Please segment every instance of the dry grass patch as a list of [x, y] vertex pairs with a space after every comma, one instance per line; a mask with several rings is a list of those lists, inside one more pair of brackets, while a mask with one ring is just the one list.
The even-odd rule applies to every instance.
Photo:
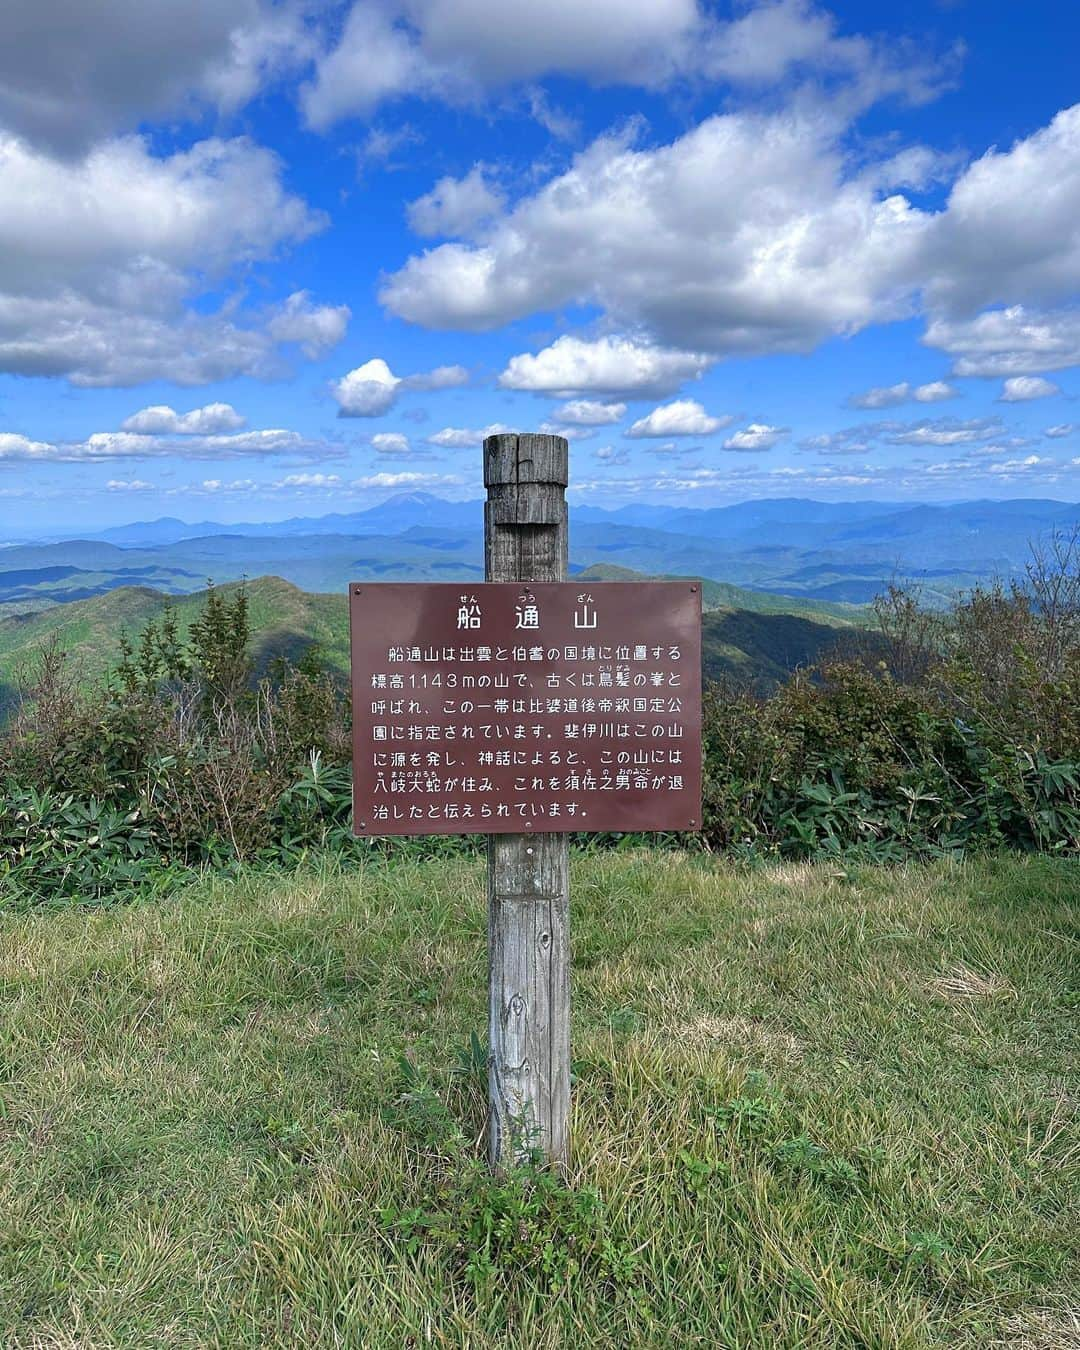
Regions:
[[816, 888], [832, 879], [836, 879], [845, 875], [822, 864], [807, 861], [774, 863], [767, 868], [768, 879], [772, 884], [789, 889], [802, 890], [812, 886]]
[[673, 1039], [685, 1041], [691, 1045], [703, 1045], [726, 1046], [735, 1051], [751, 1048], [760, 1049], [783, 1058], [800, 1059], [804, 1051], [803, 1043], [795, 1036], [781, 1028], [765, 1021], [735, 1016], [704, 1015], [685, 1022], [674, 1021], [663, 1025], [662, 1030]]
[[1080, 1306], [1071, 1308], [1026, 1310], [1010, 1320], [1004, 1338], [994, 1341], [992, 1350], [1080, 1350]]
[[928, 986], [930, 991], [940, 997], [948, 999], [1015, 999], [1018, 995], [1009, 980], [995, 973], [981, 973], [959, 962], [951, 971], [932, 980]]

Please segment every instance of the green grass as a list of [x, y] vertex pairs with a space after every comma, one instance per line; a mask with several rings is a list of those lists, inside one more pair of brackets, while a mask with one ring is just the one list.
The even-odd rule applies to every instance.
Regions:
[[4, 1347], [583, 1347], [1076, 1347], [1077, 1017], [1077, 864], [1036, 859], [855, 871], [810, 865], [757, 870], [645, 852], [577, 857], [573, 869], [574, 1011], [573, 1189], [487, 1181], [478, 1160], [485, 1093], [474, 1042], [486, 1017], [483, 864], [467, 858], [202, 881], [159, 905], [0, 917], [0, 1317]]

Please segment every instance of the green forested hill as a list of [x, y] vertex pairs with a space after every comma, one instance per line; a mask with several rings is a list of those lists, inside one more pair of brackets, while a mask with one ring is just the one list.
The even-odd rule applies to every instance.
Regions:
[[[872, 617], [868, 608], [754, 591], [728, 583], [701, 578], [703, 605], [703, 666], [707, 679], [727, 678], [763, 691], [784, 680], [794, 669], [816, 663], [854, 634], [866, 635]], [[667, 576], [653, 578], [617, 565], [600, 564], [579, 573], [578, 580], [624, 581], [681, 579]]]
[[[777, 612], [786, 599], [704, 581], [705, 614], [703, 628], [704, 668], [708, 678], [731, 677], [763, 688], [784, 678], [792, 669], [816, 661], [856, 626], [852, 619], [838, 617], [841, 606], [816, 607], [797, 600], [789, 601], [791, 612]], [[120, 634], [134, 636], [170, 603], [183, 630], [201, 613], [206, 592], [176, 597], [142, 586], [124, 588], [30, 614], [0, 618], [0, 706], [10, 702], [19, 678], [44, 643], [55, 639], [70, 656], [71, 668], [80, 682], [96, 680], [116, 665]], [[296, 657], [316, 643], [329, 667], [343, 676], [348, 670], [348, 613], [345, 595], [305, 592], [278, 577], [262, 577], [247, 583], [256, 667], [262, 672], [276, 656]], [[589, 580], [616, 579], [617, 568], [590, 571]], [[755, 603], [756, 610], [723, 603], [732, 596]], [[238, 588], [236, 584], [220, 588], [225, 595]]]
[[[759, 693], [766, 692], [785, 680], [794, 670], [814, 664], [834, 653], [842, 652], [857, 631], [853, 625], [822, 624], [798, 615], [775, 613], [759, 613], [738, 609], [719, 608], [704, 613], [702, 628], [703, 669], [706, 679], [716, 680], [724, 678], [749, 686]], [[872, 642], [873, 634], [864, 634]]]
[[[71, 668], [80, 682], [89, 682], [106, 674], [118, 662], [118, 639], [123, 632], [133, 637], [152, 619], [159, 617], [166, 604], [171, 604], [183, 630], [202, 612], [206, 591], [176, 597], [145, 587], [125, 587], [100, 596], [53, 607], [27, 616], [0, 618], [0, 705], [9, 700], [21, 670], [33, 662], [35, 652], [54, 637], [70, 656]], [[344, 595], [308, 593], [277, 577], [261, 577], [247, 584], [256, 665], [261, 671], [277, 656], [297, 657], [309, 646], [317, 642], [331, 668], [345, 672], [348, 665], [348, 615]], [[240, 585], [220, 587], [222, 594], [232, 594]]]
[[641, 580], [701, 580], [703, 607], [706, 611], [721, 608], [764, 614], [798, 615], [820, 624], [846, 626], [864, 626], [868, 621], [868, 609], [864, 606], [818, 600], [754, 590], [730, 583], [703, 578], [681, 577], [666, 573], [654, 576], [613, 564], [596, 564], [577, 574], [573, 580], [628, 581]]

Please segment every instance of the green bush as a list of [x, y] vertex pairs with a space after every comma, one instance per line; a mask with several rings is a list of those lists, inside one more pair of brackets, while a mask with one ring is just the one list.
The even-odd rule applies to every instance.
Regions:
[[704, 841], [712, 848], [800, 856], [856, 851], [884, 860], [979, 847], [1009, 847], [1069, 852], [1080, 849], [1080, 753], [1061, 732], [1080, 703], [1080, 682], [1069, 691], [1043, 680], [1036, 696], [994, 713], [969, 699], [965, 718], [958, 704], [956, 665], [941, 668], [930, 685], [901, 686], [885, 671], [844, 664], [796, 677], [765, 703], [714, 692], [706, 700]]
[[858, 850], [880, 859], [985, 846], [1075, 852], [1080, 840], [1080, 538], [1052, 540], [1047, 552], [1034, 554], [1026, 588], [978, 587], [948, 614], [925, 612], [913, 595], [892, 586], [876, 605], [880, 641], [868, 645], [865, 659], [797, 674], [766, 703], [718, 691], [705, 701], [705, 839], [711, 846], [804, 855]]
[[760, 703], [711, 698], [705, 729], [705, 836], [709, 845], [799, 856], [859, 849], [884, 858], [964, 846], [971, 833], [976, 810], [963, 735], [953, 719], [923, 691], [898, 685], [885, 672], [870, 672], [852, 663], [793, 678], [773, 699]]
[[22, 788], [10, 783], [0, 790], [0, 897], [7, 903], [97, 902], [149, 887], [162, 891], [180, 877], [179, 869], [169, 866], [161, 851], [161, 840], [137, 807], [129, 811], [94, 800], [80, 801], [71, 796]]

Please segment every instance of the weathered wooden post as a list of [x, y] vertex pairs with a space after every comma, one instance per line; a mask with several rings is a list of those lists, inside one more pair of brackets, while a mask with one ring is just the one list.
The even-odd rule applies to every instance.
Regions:
[[[490, 1156], [494, 1166], [536, 1155], [555, 1163], [566, 1163], [569, 1151], [570, 1033], [569, 982], [569, 879], [567, 835], [546, 833], [490, 834], [488, 841], [489, 957], [489, 1039]], [[568, 530], [565, 491], [568, 480], [568, 442], [558, 435], [491, 435], [484, 444], [486, 578], [492, 582], [562, 582], [567, 576]]]
[[569, 1160], [569, 834], [579, 831], [697, 830], [701, 819], [701, 587], [690, 582], [566, 582], [568, 443], [555, 435], [498, 435], [484, 443], [486, 583], [353, 583], [350, 587], [353, 707], [354, 830], [361, 836], [488, 834], [490, 1157], [496, 1167], [535, 1157], [560, 1166]]

